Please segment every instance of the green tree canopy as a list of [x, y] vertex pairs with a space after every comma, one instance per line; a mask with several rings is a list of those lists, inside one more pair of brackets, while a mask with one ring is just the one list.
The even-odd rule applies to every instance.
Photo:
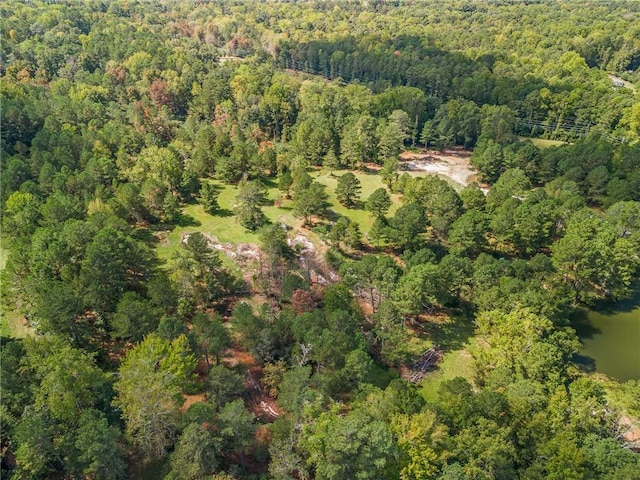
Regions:
[[361, 189], [361, 182], [351, 171], [341, 176], [338, 180], [336, 190], [336, 197], [341, 204], [347, 207], [351, 207], [355, 205], [359, 202], [359, 197]]
[[172, 341], [164, 340], [151, 333], [138, 345], [128, 352], [119, 369], [119, 378], [114, 387], [117, 393], [114, 403], [122, 412], [126, 427], [127, 436], [134, 445], [146, 454], [156, 458], [164, 456], [174, 441], [179, 421], [179, 409], [184, 400], [181, 393], [191, 380], [196, 361], [188, 346], [187, 338], [183, 335]]

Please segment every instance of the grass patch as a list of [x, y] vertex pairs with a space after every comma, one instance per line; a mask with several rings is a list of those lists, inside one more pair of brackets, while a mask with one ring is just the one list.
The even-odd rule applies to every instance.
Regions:
[[33, 334], [33, 329], [24, 323], [23, 324], [24, 317], [20, 312], [13, 310], [7, 310], [4, 306], [0, 310], [0, 336], [18, 338], [24, 338]]
[[[165, 264], [170, 264], [175, 253], [179, 250], [181, 240], [185, 234], [200, 232], [215, 236], [220, 242], [233, 244], [244, 243], [259, 244], [259, 235], [246, 229], [236, 221], [233, 211], [236, 197], [239, 192], [239, 187], [208, 179], [204, 181], [219, 187], [218, 202], [221, 210], [212, 215], [205, 212], [202, 205], [195, 203], [188, 204], [182, 209], [183, 220], [171, 230], [155, 232], [159, 240], [156, 248], [158, 256]], [[364, 208], [364, 203], [375, 190], [385, 186], [380, 176], [374, 172], [352, 171], [361, 182], [362, 187], [359, 206], [355, 208], [346, 208], [337, 201], [335, 191], [339, 177], [351, 170], [336, 170], [330, 173], [324, 172], [311, 172], [311, 176], [320, 183], [326, 186], [330, 210], [339, 215], [345, 216], [359, 225], [361, 232], [365, 238], [373, 223], [373, 218]], [[262, 207], [263, 213], [271, 223], [284, 223], [295, 228], [301, 227], [303, 221], [292, 214], [292, 201], [284, 199], [275, 182], [268, 179], [265, 183], [268, 204]], [[387, 215], [391, 217], [401, 205], [400, 195], [392, 194], [392, 205]], [[318, 245], [320, 240], [316, 234], [307, 234], [310, 240]], [[427, 172], [408, 172], [413, 176], [420, 176], [428, 174]], [[230, 266], [233, 262], [227, 259], [223, 261]]]
[[423, 398], [430, 403], [436, 402], [438, 398], [438, 391], [442, 382], [450, 380], [460, 376], [465, 378], [471, 382], [473, 375], [473, 359], [467, 349], [462, 349], [446, 352], [440, 365], [437, 371], [427, 374], [421, 384], [420, 391]]
[[[201, 232], [215, 236], [220, 242], [236, 244], [241, 243], [259, 244], [259, 235], [246, 229], [238, 222], [233, 214], [235, 199], [240, 190], [236, 186], [222, 184], [216, 181], [209, 182], [220, 187], [218, 200], [220, 211], [213, 215], [206, 213], [201, 204], [188, 204], [182, 210], [185, 220], [182, 225], [177, 226], [165, 235], [163, 234], [157, 247], [157, 252], [160, 259], [165, 262], [169, 262], [180, 247], [181, 240], [185, 234]], [[263, 211], [270, 222], [283, 222], [291, 225], [295, 225], [301, 222], [292, 215], [290, 208], [282, 208], [271, 205], [263, 206]], [[267, 198], [272, 202], [280, 198], [280, 193], [275, 187], [267, 188]]]
[[[220, 242], [233, 244], [244, 243], [259, 244], [259, 235], [246, 229], [236, 221], [233, 211], [236, 197], [240, 189], [233, 185], [227, 185], [214, 180], [204, 180], [220, 188], [218, 202], [221, 210], [212, 216], [205, 212], [202, 205], [195, 203], [186, 205], [182, 211], [184, 217], [182, 223], [169, 231], [157, 232], [159, 240], [156, 248], [159, 259], [168, 264], [180, 247], [181, 240], [185, 234], [201, 232], [215, 236]], [[358, 223], [363, 234], [368, 232], [373, 222], [372, 218], [363, 206], [349, 209], [339, 204], [335, 195], [338, 177], [348, 171], [335, 171], [333, 175], [326, 173], [312, 173], [316, 180], [326, 186], [331, 210], [338, 214], [343, 215]], [[273, 182], [267, 183], [266, 195], [269, 203], [262, 207], [263, 212], [271, 223], [284, 223], [295, 228], [302, 226], [302, 220], [295, 217], [292, 212], [292, 201], [283, 199], [282, 194]], [[363, 203], [376, 189], [384, 186], [379, 175], [365, 172], [354, 172], [362, 184], [361, 199]], [[400, 205], [399, 195], [392, 195], [394, 202], [389, 212], [391, 216]], [[318, 242], [319, 238], [313, 234], [308, 234], [311, 241]]]
[[540, 138], [518, 137], [521, 141], [530, 140], [537, 148], [544, 149], [555, 146], [566, 145], [567, 142], [556, 140], [546, 139]]
[[[372, 217], [364, 208], [364, 204], [371, 194], [379, 188], [385, 187], [380, 176], [376, 173], [346, 170], [336, 170], [331, 173], [321, 173], [315, 176], [315, 180], [327, 187], [326, 191], [329, 197], [330, 209], [340, 215], [345, 216], [358, 224], [363, 235], [366, 235], [370, 229], [374, 221]], [[338, 202], [335, 193], [339, 177], [350, 171], [355, 174], [362, 186], [360, 197], [361, 204], [356, 208], [349, 208], [345, 207]], [[396, 194], [391, 195], [393, 202], [387, 215], [391, 217], [400, 206], [400, 197]]]
[[475, 337], [473, 337], [474, 326], [471, 318], [463, 314], [454, 314], [449, 316], [441, 317], [436, 321], [429, 323], [426, 327], [430, 336], [437, 345], [446, 352], [436, 371], [427, 374], [421, 384], [420, 391], [422, 396], [429, 402], [435, 402], [438, 397], [438, 391], [442, 382], [450, 380], [460, 376], [466, 378], [471, 384], [473, 377], [473, 359], [470, 353], [475, 344]]

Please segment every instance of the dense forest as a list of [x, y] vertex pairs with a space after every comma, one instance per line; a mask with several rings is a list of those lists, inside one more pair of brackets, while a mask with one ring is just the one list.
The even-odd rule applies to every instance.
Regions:
[[[0, 183], [2, 295], [0, 406], [2, 477], [9, 479], [301, 479], [640, 479], [640, 383], [598, 376], [573, 360], [581, 346], [570, 320], [577, 309], [618, 302], [637, 293], [640, 256], [640, 2], [496, 1], [306, 1], [290, 2], [141, 0], [33, 1], [6, 0], [0, 7]], [[443, 154], [466, 157], [477, 176], [468, 185], [408, 169], [408, 158]]]

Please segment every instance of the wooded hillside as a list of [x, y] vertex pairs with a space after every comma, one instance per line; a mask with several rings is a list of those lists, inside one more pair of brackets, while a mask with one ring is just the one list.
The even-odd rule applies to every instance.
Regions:
[[[637, 2], [447, 2], [321, 1], [298, 2], [90, 1], [30, 2], [8, 0], [0, 8], [0, 177], [2, 297], [1, 368], [2, 477], [17, 479], [388, 479], [639, 478], [640, 384], [599, 377], [572, 362], [581, 345], [569, 321], [577, 308], [613, 304], [634, 294], [640, 267], [640, 26]], [[469, 172], [463, 183], [420, 167], [453, 160]]]

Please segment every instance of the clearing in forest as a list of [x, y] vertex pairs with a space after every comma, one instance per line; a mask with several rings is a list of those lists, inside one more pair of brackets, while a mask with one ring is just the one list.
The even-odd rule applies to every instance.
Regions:
[[451, 181], [454, 187], [459, 190], [471, 183], [477, 181], [477, 173], [471, 166], [470, 161], [472, 152], [467, 150], [459, 149], [448, 149], [443, 151], [429, 150], [422, 150], [417, 152], [409, 151], [405, 151], [400, 155], [401, 161], [400, 165], [401, 169], [419, 174], [434, 174], [442, 176]]
[[[259, 244], [259, 234], [247, 230], [238, 222], [233, 214], [235, 199], [240, 189], [236, 186], [223, 184], [216, 180], [205, 180], [220, 187], [218, 201], [221, 209], [212, 215], [205, 213], [202, 205], [195, 203], [186, 205], [183, 209], [184, 220], [171, 231], [156, 232], [159, 242], [157, 249], [160, 258], [166, 261], [170, 259], [177, 250], [183, 237], [197, 231], [216, 236], [223, 243], [236, 243]], [[320, 183], [326, 186], [330, 210], [336, 214], [345, 216], [358, 224], [363, 235], [367, 234], [373, 222], [373, 218], [364, 208], [364, 203], [375, 189], [385, 186], [380, 175], [375, 171], [369, 169], [364, 171], [339, 170], [311, 172], [311, 176]], [[411, 176], [439, 175], [445, 178], [458, 190], [476, 180], [476, 173], [470, 165], [471, 152], [459, 149], [453, 149], [442, 152], [429, 150], [417, 152], [408, 151], [401, 153], [400, 172], [407, 171]], [[292, 201], [284, 197], [273, 180], [267, 178], [264, 182], [268, 204], [263, 206], [263, 212], [271, 223], [286, 223], [296, 231], [303, 231], [313, 242], [320, 241], [315, 234], [302, 226], [302, 220], [294, 217], [292, 211]], [[361, 184], [360, 203], [351, 209], [340, 204], [336, 198], [335, 191], [339, 177], [348, 172], [353, 172]], [[400, 195], [392, 194], [393, 203], [387, 215], [392, 216], [401, 204]]]

